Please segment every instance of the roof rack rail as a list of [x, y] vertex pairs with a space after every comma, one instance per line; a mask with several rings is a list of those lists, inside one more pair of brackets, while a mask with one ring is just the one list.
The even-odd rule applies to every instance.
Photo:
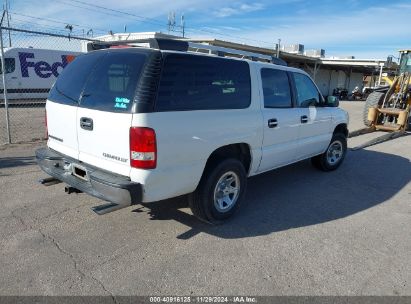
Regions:
[[231, 57], [251, 59], [253, 61], [259, 61], [268, 62], [279, 65], [287, 66], [287, 63], [282, 59], [272, 56], [254, 52], [251, 52], [235, 49], [216, 46], [204, 43], [192, 42], [187, 39], [154, 38], [146, 38], [142, 39], [120, 41], [98, 42], [91, 42], [90, 44], [89, 50], [95, 50], [113, 47], [114, 46], [128, 45], [137, 47], [142, 46], [137, 44], [148, 44], [150, 48], [162, 50], [182, 51], [183, 52], [206, 53], [223, 57]]

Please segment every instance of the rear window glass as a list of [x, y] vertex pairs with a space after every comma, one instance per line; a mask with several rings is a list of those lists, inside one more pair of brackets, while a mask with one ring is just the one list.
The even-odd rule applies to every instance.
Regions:
[[248, 65], [246, 62], [201, 56], [176, 54], [169, 54], [165, 57], [163, 70], [160, 82], [158, 95], [156, 106], [156, 111], [173, 111], [196, 110], [221, 109], [237, 109], [246, 108], [250, 105], [251, 97], [250, 74]]
[[94, 109], [118, 112], [130, 112], [132, 105], [138, 81], [144, 64], [146, 59], [146, 55], [138, 53], [127, 53], [113, 52], [106, 55], [103, 60], [100, 60], [89, 77], [86, 85], [84, 89], [80, 106]]
[[60, 74], [55, 84], [50, 92], [49, 96], [49, 100], [60, 103], [67, 104], [77, 104], [82, 91], [84, 87], [86, 81], [91, 71], [101, 57], [105, 55], [103, 53], [96, 52], [92, 54], [82, 55], [77, 57], [70, 63], [67, 66]]
[[131, 110], [136, 89], [139, 78], [146, 59], [146, 55], [141, 53], [119, 52], [95, 52], [78, 57], [64, 69], [50, 93], [49, 99], [56, 102], [67, 104], [76, 104], [80, 101], [80, 106], [93, 109], [116, 112], [130, 112]]

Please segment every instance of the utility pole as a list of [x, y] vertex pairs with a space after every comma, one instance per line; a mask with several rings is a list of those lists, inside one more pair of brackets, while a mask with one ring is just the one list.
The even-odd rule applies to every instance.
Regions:
[[173, 11], [169, 12], [168, 17], [168, 32], [170, 35], [170, 32], [174, 31], [174, 29], [176, 24], [175, 17], [175, 13], [176, 12]]
[[183, 13], [181, 17], [181, 21], [182, 35], [184, 39], [185, 36], [185, 18]]
[[280, 58], [280, 49], [281, 39], [278, 39], [277, 50], [277, 58]]
[[73, 26], [69, 24], [68, 23], [65, 27], [65, 29], [68, 29], [69, 31], [69, 35], [68, 36], [70, 42], [70, 40], [71, 34], [73, 30]]

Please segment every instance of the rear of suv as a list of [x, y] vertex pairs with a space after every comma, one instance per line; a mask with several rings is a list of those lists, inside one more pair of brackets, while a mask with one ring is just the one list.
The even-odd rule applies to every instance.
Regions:
[[326, 171], [336, 169], [343, 161], [346, 150], [347, 114], [325, 101], [308, 75], [299, 70], [278, 65], [172, 50], [135, 47], [94, 51], [78, 57], [64, 70], [51, 90], [46, 107], [49, 140], [47, 148], [39, 149], [36, 153], [39, 164], [44, 171], [56, 179], [64, 182], [77, 191], [85, 192], [109, 202], [93, 209], [101, 214], [134, 204], [161, 200], [189, 193], [190, 206], [196, 217], [209, 222], [217, 222], [227, 219], [237, 210], [245, 193], [247, 177], [311, 157], [316, 166]]

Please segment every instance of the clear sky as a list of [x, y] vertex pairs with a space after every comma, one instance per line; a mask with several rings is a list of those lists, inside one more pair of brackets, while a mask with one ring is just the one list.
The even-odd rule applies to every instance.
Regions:
[[332, 0], [306, 1], [302, 0], [250, 1], [211, 0], [205, 1], [183, 0], [39, 0], [9, 0], [12, 19], [12, 26], [51, 31], [68, 32], [64, 28], [66, 23], [74, 25], [74, 32], [78, 34], [93, 29], [94, 36], [104, 34], [111, 30], [116, 33], [125, 31], [123, 26], [127, 26], [127, 31], [158, 31], [167, 32], [167, 16], [170, 11], [175, 11], [177, 24], [182, 13], [185, 17], [188, 37], [210, 37], [261, 46], [273, 47], [279, 38], [286, 44], [300, 43], [305, 45], [305, 49], [326, 49], [326, 56], [353, 55], [357, 58], [379, 58], [384, 59], [389, 55], [398, 56], [397, 50], [411, 47], [411, 1], [350, 0], [342, 1]]

